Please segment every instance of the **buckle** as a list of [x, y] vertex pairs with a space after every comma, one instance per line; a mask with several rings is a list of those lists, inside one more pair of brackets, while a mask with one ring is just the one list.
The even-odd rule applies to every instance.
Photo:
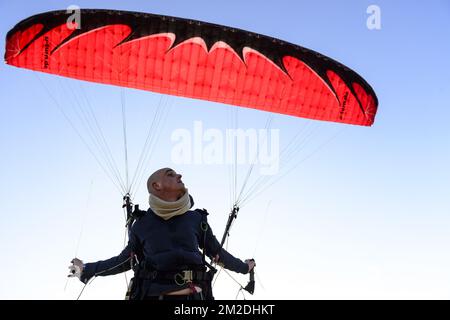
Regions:
[[174, 277], [175, 283], [180, 286], [181, 286], [187, 283], [191, 283], [193, 279], [193, 271], [191, 270], [185, 270], [178, 273], [176, 273]]
[[186, 271], [182, 271], [184, 277], [183, 277], [186, 282], [192, 282], [193, 278], [193, 271], [191, 270], [184, 270]]

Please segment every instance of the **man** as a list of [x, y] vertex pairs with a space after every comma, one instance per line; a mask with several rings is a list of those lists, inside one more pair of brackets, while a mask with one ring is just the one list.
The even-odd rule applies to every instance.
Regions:
[[[146, 212], [141, 212], [140, 216], [132, 226], [128, 243], [124, 250], [117, 256], [104, 261], [83, 264], [81, 260], [74, 258], [70, 267], [71, 276], [76, 276], [85, 283], [94, 276], [105, 276], [127, 271], [136, 266], [130, 299], [213, 299], [211, 288], [212, 275], [205, 268], [205, 255], [220, 263], [229, 270], [245, 274], [251, 271], [256, 263], [251, 259], [244, 262], [234, 257], [224, 249], [219, 244], [207, 222], [207, 210], [190, 210], [192, 206], [192, 200], [182, 180], [182, 176], [169, 168], [163, 168], [153, 173], [147, 181], [150, 209]], [[199, 252], [199, 248], [203, 248], [203, 253]]]

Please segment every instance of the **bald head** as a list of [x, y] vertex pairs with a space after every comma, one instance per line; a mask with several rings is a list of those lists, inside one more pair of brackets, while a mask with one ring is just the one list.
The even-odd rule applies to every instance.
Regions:
[[176, 173], [173, 169], [169, 168], [163, 168], [156, 171], [148, 178], [147, 185], [148, 192], [153, 195], [163, 200], [168, 201], [175, 201], [183, 196], [186, 191], [184, 184], [181, 179], [181, 175]]
[[172, 170], [169, 168], [163, 168], [161, 169], [160, 169], [151, 174], [147, 181], [147, 188], [149, 193], [154, 195], [157, 190], [156, 191], [155, 186], [157, 189], [157, 184], [160, 184], [165, 171], [168, 170]]

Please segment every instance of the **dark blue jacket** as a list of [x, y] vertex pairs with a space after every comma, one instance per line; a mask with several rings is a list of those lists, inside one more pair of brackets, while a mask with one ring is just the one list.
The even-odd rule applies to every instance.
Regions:
[[[203, 242], [205, 242], [205, 252], [208, 257], [220, 256], [219, 261], [228, 269], [245, 275], [248, 271], [248, 265], [233, 256], [221, 247], [208, 224], [205, 211], [199, 210], [188, 211], [184, 214], [165, 220], [156, 215], [149, 209], [144, 215], [136, 220], [132, 227], [128, 244], [120, 254], [107, 260], [86, 264], [81, 279], [85, 283], [93, 276], [102, 276], [111, 275], [130, 270], [132, 266], [130, 257], [135, 254], [140, 261], [144, 261], [154, 270], [165, 272], [200, 269], [204, 266], [201, 252], [199, 248], [203, 248]], [[156, 296], [166, 292], [185, 288], [174, 283], [159, 283], [155, 281], [146, 280], [140, 287], [140, 296]], [[207, 226], [205, 241], [203, 240], [202, 221], [203, 226]]]

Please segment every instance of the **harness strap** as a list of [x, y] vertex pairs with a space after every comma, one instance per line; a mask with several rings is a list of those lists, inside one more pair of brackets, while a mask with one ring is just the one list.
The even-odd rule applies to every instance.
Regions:
[[139, 270], [139, 278], [152, 280], [156, 281], [161, 280], [171, 280], [180, 285], [190, 282], [195, 281], [208, 281], [212, 279], [209, 273], [205, 271], [195, 270], [171, 271], [144, 270]]
[[202, 215], [202, 220], [200, 226], [202, 233], [202, 240], [203, 244], [202, 255], [202, 259], [203, 265], [204, 265], [209, 268], [211, 280], [216, 272], [217, 272], [216, 268], [206, 261], [206, 243], [207, 233], [209, 226], [206, 220], [206, 215], [207, 217], [208, 213], [206, 209], [196, 209], [196, 211], [200, 212]]

